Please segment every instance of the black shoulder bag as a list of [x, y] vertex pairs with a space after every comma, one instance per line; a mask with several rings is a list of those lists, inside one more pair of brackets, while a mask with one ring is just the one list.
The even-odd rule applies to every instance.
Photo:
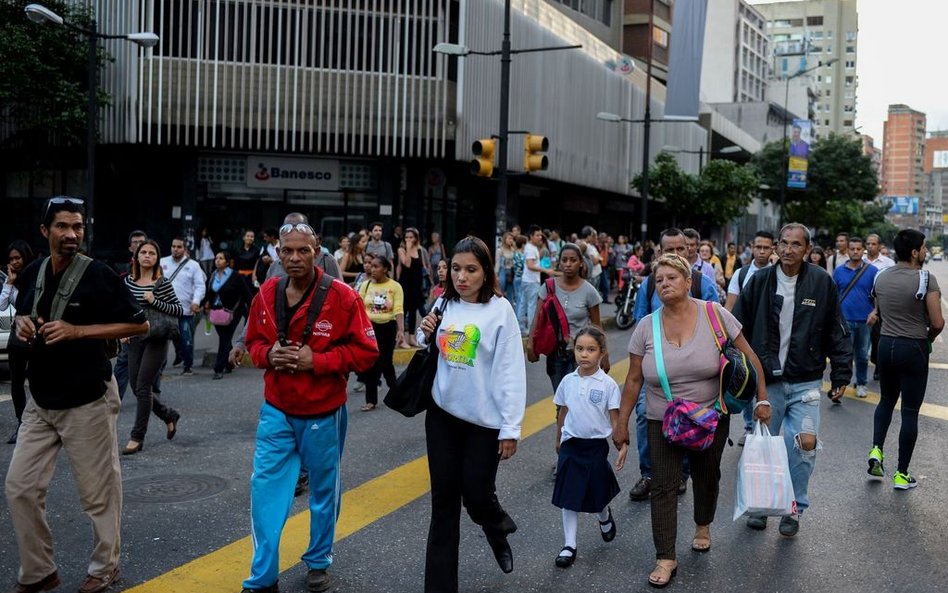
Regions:
[[[312, 298], [307, 313], [307, 318], [300, 344], [305, 345], [312, 334], [313, 326], [324, 304], [333, 280], [328, 274], [323, 273], [316, 288], [316, 293]], [[275, 306], [276, 326], [278, 342], [283, 346], [287, 345], [286, 334], [288, 327], [288, 320], [286, 320], [286, 302], [285, 297], [288, 278], [284, 276], [279, 280], [276, 293]]]
[[[431, 334], [426, 347], [415, 352], [408, 366], [397, 378], [394, 386], [390, 388], [384, 399], [385, 405], [407, 417], [412, 417], [425, 410], [432, 401], [432, 390], [438, 364], [437, 332], [440, 325], [440, 320]], [[436, 306], [433, 310], [438, 316], [442, 316], [445, 305], [443, 301], [440, 309]]]

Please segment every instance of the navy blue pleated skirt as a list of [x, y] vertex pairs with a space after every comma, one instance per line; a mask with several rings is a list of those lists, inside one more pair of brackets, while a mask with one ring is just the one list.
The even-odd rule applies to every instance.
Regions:
[[614, 472], [608, 460], [609, 444], [607, 439], [590, 439], [570, 438], [561, 444], [557, 467], [557, 473], [552, 500], [553, 505], [568, 510], [587, 513], [600, 513], [620, 491]]

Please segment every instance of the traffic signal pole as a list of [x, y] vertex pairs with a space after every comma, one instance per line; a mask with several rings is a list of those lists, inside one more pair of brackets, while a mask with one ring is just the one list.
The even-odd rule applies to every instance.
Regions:
[[495, 247], [499, 246], [501, 239], [507, 228], [508, 186], [507, 164], [508, 160], [510, 78], [511, 52], [510, 32], [511, 22], [511, 9], [510, 0], [505, 0], [504, 13], [504, 26], [501, 50], [501, 68], [500, 113], [498, 143], [498, 182], [495, 212]]

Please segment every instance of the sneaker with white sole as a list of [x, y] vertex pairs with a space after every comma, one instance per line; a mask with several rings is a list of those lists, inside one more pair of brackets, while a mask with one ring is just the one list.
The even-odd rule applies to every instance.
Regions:
[[883, 477], [884, 475], [883, 461], [884, 457], [882, 450], [878, 446], [874, 446], [871, 450], [868, 456], [868, 466], [867, 474], [877, 477]]
[[893, 478], [893, 489], [906, 490], [914, 488], [918, 486], [916, 479], [908, 473], [904, 473], [897, 471]]
[[858, 385], [856, 389], [856, 396], [859, 398], [866, 398], [867, 396], [867, 390], [865, 385]]

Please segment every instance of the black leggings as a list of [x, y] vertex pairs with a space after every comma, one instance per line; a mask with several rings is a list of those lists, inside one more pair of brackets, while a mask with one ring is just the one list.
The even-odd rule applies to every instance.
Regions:
[[927, 340], [921, 339], [898, 338], [882, 335], [879, 340], [878, 357], [878, 366], [880, 377], [880, 400], [874, 414], [873, 444], [882, 450], [897, 400], [902, 399], [899, 441], [898, 472], [907, 473], [918, 435], [918, 417], [927, 387], [929, 356]]
[[217, 355], [215, 360], [214, 373], [223, 373], [229, 366], [229, 353], [232, 347], [232, 340], [240, 320], [240, 314], [235, 310], [231, 323], [225, 326], [216, 325], [215, 329], [218, 335], [219, 341]]
[[397, 337], [397, 322], [393, 320], [389, 322], [380, 324], [372, 322], [379, 351], [379, 356], [373, 366], [364, 376], [366, 403], [374, 405], [378, 404], [378, 387], [379, 379], [383, 375], [389, 388], [394, 386], [396, 378], [393, 362], [393, 354]]

